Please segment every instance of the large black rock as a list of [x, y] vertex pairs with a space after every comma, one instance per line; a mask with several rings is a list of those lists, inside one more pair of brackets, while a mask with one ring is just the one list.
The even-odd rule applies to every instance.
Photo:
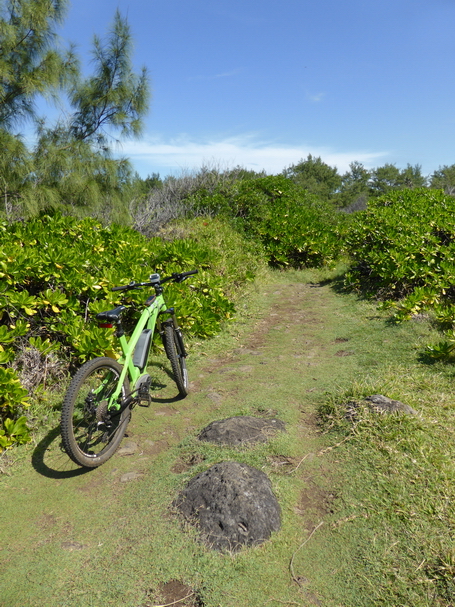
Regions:
[[262, 543], [268, 539], [273, 531], [278, 531], [281, 524], [281, 512], [280, 507], [272, 491], [270, 480], [262, 471], [242, 463], [234, 462], [223, 462], [215, 465], [191, 479], [186, 487], [180, 494], [174, 504], [187, 520], [199, 527], [203, 541], [211, 548], [222, 551], [237, 551], [243, 546], [251, 546]]
[[201, 432], [197, 438], [202, 441], [234, 446], [241, 446], [263, 442], [267, 442], [270, 437], [276, 434], [276, 431], [285, 431], [285, 423], [278, 419], [268, 419], [249, 416], [236, 416], [221, 420], [217, 420], [211, 423], [205, 428]]

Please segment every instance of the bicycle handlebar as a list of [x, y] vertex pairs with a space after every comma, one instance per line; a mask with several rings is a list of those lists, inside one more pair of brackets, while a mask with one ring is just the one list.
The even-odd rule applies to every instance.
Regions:
[[170, 276], [163, 279], [158, 282], [161, 284], [172, 280], [179, 283], [182, 282], [191, 275], [197, 274], [199, 270], [191, 270], [193, 271], [189, 271], [180, 273], [174, 273]]
[[182, 282], [191, 275], [197, 274], [199, 270], [194, 270], [185, 272], [177, 273], [173, 273], [171, 276], [160, 279], [159, 275], [155, 275], [159, 278], [150, 282], [135, 283], [133, 280], [130, 284], [111, 288], [111, 291], [122, 291], [129, 290], [140, 289], [145, 286], [159, 286], [167, 282], [171, 281], [178, 282], [178, 283]]

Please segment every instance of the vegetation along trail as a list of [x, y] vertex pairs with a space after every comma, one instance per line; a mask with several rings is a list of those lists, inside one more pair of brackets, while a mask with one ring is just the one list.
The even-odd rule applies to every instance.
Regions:
[[[204, 343], [192, 343], [189, 364], [192, 393], [180, 401], [162, 358], [151, 366], [156, 378], [151, 407], [137, 407], [120, 450], [107, 464], [91, 471], [75, 468], [61, 450], [57, 426], [36, 445], [23, 447], [21, 459], [5, 470], [1, 477], [0, 605], [5, 607], [100, 606], [148, 607], [167, 604], [213, 607], [300, 605], [348, 606], [375, 605], [446, 605], [443, 571], [437, 579], [437, 548], [434, 552], [434, 570], [428, 570], [428, 557], [421, 567], [402, 526], [408, 516], [404, 497], [400, 516], [384, 460], [373, 462], [374, 457], [395, 457], [397, 472], [402, 464], [398, 439], [391, 437], [392, 428], [410, 424], [404, 433], [417, 432], [423, 419], [406, 421], [405, 416], [358, 417], [356, 431], [342, 419], [337, 421], [337, 404], [343, 395], [383, 393], [396, 397], [408, 390], [409, 404], [419, 409], [421, 395], [434, 389], [428, 370], [418, 366], [417, 353], [422, 344], [427, 343], [432, 330], [425, 322], [390, 326], [374, 304], [336, 293], [336, 276], [314, 271], [272, 273], [244, 301], [241, 317], [219, 336]], [[282, 510], [282, 528], [268, 542], [233, 555], [210, 551], [197, 541], [195, 529], [182, 523], [170, 505], [188, 480], [218, 461], [241, 461], [267, 472]], [[265, 444], [242, 450], [198, 442], [197, 435], [209, 422], [235, 415], [276, 416], [285, 422], [287, 430]], [[355, 446], [363, 426], [370, 426], [369, 457]], [[376, 423], [387, 429], [380, 445], [372, 440]], [[439, 373], [438, 391], [448, 386], [443, 371]], [[322, 431], [317, 411], [325, 414], [327, 433]], [[428, 532], [422, 519], [418, 525], [420, 534]], [[418, 505], [412, 505], [414, 519], [419, 516]], [[441, 531], [438, 550], [445, 541]]]

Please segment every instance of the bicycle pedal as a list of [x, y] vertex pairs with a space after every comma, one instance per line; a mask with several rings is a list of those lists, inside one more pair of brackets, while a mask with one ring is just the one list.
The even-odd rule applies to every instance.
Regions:
[[[137, 397], [138, 403], [141, 406], [150, 406], [151, 402], [151, 398], [149, 390], [150, 386], [146, 385], [142, 385], [138, 391]], [[145, 402], [147, 404], [142, 404]]]
[[140, 397], [138, 401], [138, 405], [142, 407], [149, 407], [151, 404], [152, 400], [149, 394], [145, 397]]
[[135, 388], [137, 391], [137, 401], [139, 406], [143, 406], [148, 407], [151, 403], [150, 391], [151, 383], [151, 379], [150, 375], [146, 374], [141, 376], [137, 382]]

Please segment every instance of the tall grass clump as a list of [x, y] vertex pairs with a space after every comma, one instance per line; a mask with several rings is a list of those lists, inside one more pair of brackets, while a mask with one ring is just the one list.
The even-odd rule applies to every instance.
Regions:
[[[335, 537], [343, 543], [355, 545], [356, 574], [369, 590], [369, 594], [351, 605], [410, 605], [417, 607], [452, 605], [455, 589], [455, 555], [453, 545], [455, 530], [455, 441], [453, 380], [448, 369], [423, 367], [416, 362], [412, 365], [396, 363], [385, 368], [373, 381], [366, 378], [356, 383], [349, 391], [332, 395], [319, 408], [322, 426], [337, 446], [337, 460], [341, 462], [345, 471], [340, 483], [337, 513], [338, 522], [334, 528]], [[364, 398], [375, 393], [387, 394], [410, 405], [418, 411], [418, 415], [394, 414], [381, 414], [368, 408]]]

